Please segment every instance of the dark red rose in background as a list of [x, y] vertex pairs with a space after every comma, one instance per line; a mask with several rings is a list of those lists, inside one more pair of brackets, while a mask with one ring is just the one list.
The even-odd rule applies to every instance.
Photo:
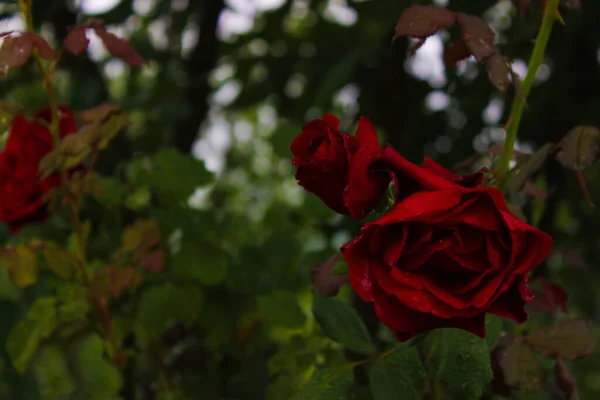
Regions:
[[329, 207], [341, 214], [349, 214], [358, 219], [364, 218], [378, 203], [388, 187], [389, 177], [386, 172], [373, 170], [372, 165], [381, 158], [382, 152], [374, 129], [368, 119], [360, 117], [356, 137], [345, 134], [338, 129], [340, 121], [330, 114], [326, 114], [323, 119], [316, 119], [305, 125], [301, 134], [292, 141], [291, 150], [294, 156], [293, 164], [297, 167], [296, 178], [305, 189], [321, 198]]
[[397, 187], [396, 203], [390, 212], [375, 222], [365, 224], [360, 237], [345, 245], [341, 250], [348, 265], [351, 283], [356, 292], [366, 301], [374, 303], [375, 311], [384, 324], [395, 331], [399, 340], [404, 341], [418, 334], [435, 328], [452, 327], [463, 329], [485, 337], [485, 313], [489, 312], [521, 322], [528, 318], [523, 306], [533, 297], [527, 286], [527, 273], [542, 262], [549, 253], [552, 241], [550, 236], [523, 222], [510, 213], [500, 191], [494, 188], [481, 186], [483, 171], [462, 177], [453, 174], [427, 158], [423, 167], [412, 164], [388, 146], [384, 151], [382, 161], [390, 170]]
[[[13, 120], [5, 146], [0, 155], [0, 221], [7, 222], [12, 233], [17, 233], [24, 224], [45, 220], [48, 216], [45, 195], [60, 184], [60, 176], [56, 173], [40, 182], [39, 164], [42, 158], [53, 149], [53, 139], [48, 129], [36, 120], [42, 120], [49, 124], [51, 120], [51, 110], [47, 107], [38, 111], [33, 121], [29, 121], [24, 115], [18, 115]], [[59, 106], [60, 122], [60, 134], [61, 138], [77, 130], [76, 120], [66, 106]]]

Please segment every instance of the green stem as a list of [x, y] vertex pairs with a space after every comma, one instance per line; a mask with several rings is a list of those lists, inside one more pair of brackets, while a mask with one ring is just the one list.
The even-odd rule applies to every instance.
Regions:
[[[55, 147], [60, 143], [59, 128], [58, 106], [56, 92], [52, 83], [52, 78], [46, 69], [43, 61], [36, 48], [33, 51], [33, 56], [36, 64], [42, 76], [45, 88], [48, 94], [48, 100], [51, 111], [51, 118], [50, 131], [54, 140]], [[19, 5], [25, 21], [27, 31], [31, 32], [35, 32], [33, 24], [32, 14], [31, 10], [32, 4], [32, 0], [19, 0]]]
[[507, 124], [506, 129], [506, 137], [501, 158], [499, 169], [499, 176], [503, 181], [510, 169], [510, 162], [513, 156], [513, 152], [521, 119], [525, 106], [525, 101], [532, 87], [535, 77], [540, 66], [542, 65], [547, 44], [554, 24], [557, 19], [557, 11], [560, 0], [549, 0], [545, 8], [541, 27], [535, 42], [533, 51], [529, 61], [527, 74], [522, 84], [522, 98], [515, 96]]
[[[44, 62], [37, 49], [34, 49], [32, 54], [36, 64], [42, 76], [43, 83], [48, 95], [48, 101], [51, 112], [51, 120], [49, 129], [53, 138], [55, 149], [60, 145], [60, 119], [58, 107], [57, 95], [53, 83], [53, 73], [56, 63], [52, 63], [48, 69], [45, 66]], [[79, 243], [83, 265], [82, 264], [82, 271], [87, 280], [86, 244], [83, 234], [82, 225], [78, 214], [79, 204], [79, 199], [72, 195], [67, 184], [67, 174], [62, 165], [59, 170], [63, 188], [69, 201], [69, 206], [76, 236]], [[35, 32], [32, 16], [32, 0], [19, 0], [19, 6], [26, 24], [27, 31], [31, 32]]]

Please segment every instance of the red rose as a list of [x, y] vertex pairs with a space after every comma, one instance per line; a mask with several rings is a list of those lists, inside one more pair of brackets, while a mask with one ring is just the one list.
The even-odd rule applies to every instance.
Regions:
[[481, 337], [485, 337], [485, 313], [488, 312], [522, 322], [528, 318], [523, 306], [533, 297], [526, 285], [528, 271], [540, 264], [549, 253], [552, 241], [550, 236], [523, 222], [510, 213], [499, 189], [481, 186], [482, 172], [462, 177], [453, 174], [427, 158], [423, 167], [412, 164], [388, 146], [383, 153], [383, 162], [389, 167], [397, 188], [396, 203], [390, 212], [378, 220], [364, 226], [360, 237], [345, 245], [341, 250], [348, 265], [351, 283], [356, 292], [366, 301], [374, 303], [375, 311], [384, 324], [395, 331], [399, 340], [404, 341], [422, 332], [441, 327], [454, 327], [469, 331]]
[[[11, 232], [17, 233], [24, 224], [44, 220], [48, 215], [45, 195], [60, 184], [60, 176], [56, 173], [40, 182], [39, 164], [42, 158], [53, 149], [53, 139], [48, 129], [36, 120], [30, 121], [23, 115], [18, 115], [13, 119], [5, 146], [0, 155], [0, 220], [8, 223]], [[67, 107], [59, 106], [60, 122], [59, 130], [61, 138], [77, 130], [75, 119]], [[50, 123], [51, 119], [51, 110], [47, 107], [38, 111], [34, 118]]]
[[296, 178], [301, 186], [318, 196], [331, 208], [339, 213], [352, 215], [355, 219], [362, 219], [373, 209], [385, 193], [389, 183], [389, 177], [386, 172], [373, 169], [372, 164], [381, 158], [382, 152], [374, 128], [368, 119], [360, 117], [356, 137], [345, 134], [338, 129], [340, 121], [330, 114], [326, 114], [323, 119], [316, 119], [305, 125], [301, 134], [292, 142], [291, 149], [294, 156], [293, 164], [297, 167]]

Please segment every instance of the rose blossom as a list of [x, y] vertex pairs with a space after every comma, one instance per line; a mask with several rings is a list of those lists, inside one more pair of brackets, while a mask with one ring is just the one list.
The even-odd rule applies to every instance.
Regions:
[[316, 119], [305, 125], [301, 134], [292, 142], [291, 149], [294, 156], [293, 164], [297, 167], [296, 178], [301, 186], [321, 198], [327, 206], [342, 214], [349, 214], [357, 219], [361, 219], [376, 206], [388, 187], [389, 177], [386, 172], [373, 169], [372, 165], [381, 158], [382, 153], [375, 130], [368, 119], [360, 117], [356, 137], [345, 134], [338, 129], [340, 121], [332, 115], [326, 114], [323, 119]]
[[[45, 107], [37, 112], [33, 121], [29, 121], [24, 115], [18, 115], [13, 119], [5, 146], [0, 155], [0, 221], [7, 222], [11, 232], [16, 233], [25, 224], [44, 220], [48, 216], [46, 196], [51, 190], [60, 184], [60, 176], [55, 173], [40, 182], [39, 164], [43, 157], [53, 149], [53, 139], [49, 129], [34, 119], [42, 120], [49, 124], [51, 120], [51, 112], [49, 107]], [[59, 105], [59, 130], [61, 138], [76, 131], [77, 127], [75, 119], [67, 107]]]
[[454, 174], [427, 158], [423, 167], [412, 164], [389, 146], [383, 152], [382, 161], [390, 171], [396, 185], [397, 195], [394, 207], [382, 218], [364, 225], [361, 236], [342, 247], [342, 253], [348, 265], [351, 283], [358, 295], [368, 302], [373, 302], [376, 313], [384, 324], [395, 332], [399, 340], [404, 341], [422, 332], [441, 327], [456, 327], [485, 337], [485, 312], [522, 322], [528, 318], [523, 306], [533, 297], [527, 286], [527, 273], [542, 262], [549, 253], [552, 241], [551, 237], [515, 217], [509, 210], [499, 189], [481, 186], [482, 172], [461, 177]]

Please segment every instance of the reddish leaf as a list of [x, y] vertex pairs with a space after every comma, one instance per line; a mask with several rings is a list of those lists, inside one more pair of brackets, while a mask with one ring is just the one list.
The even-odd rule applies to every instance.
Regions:
[[33, 46], [30, 36], [20, 36], [16, 37], [12, 36], [7, 36], [3, 41], [2, 45], [0, 48], [0, 72], [6, 73], [10, 70], [21, 66], [25, 64], [32, 54]]
[[87, 49], [89, 44], [89, 40], [86, 35], [86, 31], [85, 27], [81, 26], [76, 26], [69, 31], [69, 33], [63, 42], [66, 50], [73, 54], [77, 54]]
[[28, 39], [37, 50], [39, 55], [46, 60], [53, 60], [55, 56], [55, 52], [50, 46], [45, 39], [35, 33], [31, 32], [27, 32], [22, 35], [28, 37]]
[[488, 75], [489, 80], [493, 86], [497, 88], [500, 92], [505, 93], [508, 88], [510, 80], [509, 78], [511, 70], [507, 59], [502, 55], [497, 53], [486, 59], [486, 64]]
[[349, 282], [349, 278], [348, 275], [336, 275], [332, 273], [336, 265], [341, 259], [340, 253], [335, 255], [323, 263], [314, 265], [312, 269], [312, 287], [316, 290], [327, 296], [333, 296], [338, 293], [340, 287]]
[[565, 167], [576, 171], [580, 171], [588, 167], [597, 162], [600, 156], [600, 129], [594, 126], [577, 126], [570, 130], [561, 142], [561, 149], [555, 158]]
[[106, 272], [108, 273], [109, 285], [109, 291], [115, 298], [119, 297], [122, 291], [130, 287], [135, 286], [139, 283], [140, 277], [137, 271], [133, 267], [119, 268], [113, 267], [109, 267]]
[[578, 390], [577, 384], [576, 383], [562, 359], [558, 358], [555, 367], [554, 371], [555, 377], [555, 381], [557, 385], [566, 395], [568, 400], [580, 400], [580, 396]]
[[456, 40], [445, 47], [444, 52], [444, 61], [447, 66], [452, 66], [456, 64], [456, 63], [469, 57], [470, 53], [463, 40]]
[[394, 40], [400, 37], [408, 36], [418, 38], [425, 38], [434, 34], [442, 28], [449, 28], [455, 24], [456, 20], [456, 14], [444, 8], [431, 5], [414, 5], [404, 10], [396, 26]]
[[139, 262], [139, 266], [143, 269], [150, 273], [155, 273], [159, 272], [163, 269], [164, 263], [165, 253], [166, 253], [164, 249], [157, 249], [144, 254], [141, 258]]
[[79, 115], [82, 121], [87, 123], [91, 123], [103, 120], [108, 116], [114, 113], [120, 112], [123, 108], [117, 104], [105, 103], [95, 107], [82, 111]]
[[587, 321], [582, 319], [577, 319], [539, 328], [529, 336], [529, 342], [541, 352], [551, 356], [559, 356], [564, 359], [570, 360], [574, 360], [591, 355], [594, 351], [596, 343], [596, 339], [590, 329]]
[[109, 53], [121, 59], [131, 66], [140, 66], [149, 63], [139, 55], [128, 41], [118, 37], [114, 34], [108, 31], [103, 27], [95, 27], [94, 30], [96, 34], [100, 37]]
[[508, 345], [501, 354], [499, 362], [507, 386], [511, 388], [520, 388], [532, 391], [541, 390], [545, 380], [545, 374], [544, 370], [534, 357], [530, 347], [525, 344], [521, 338], [516, 338], [514, 342]]
[[462, 13], [458, 13], [457, 16], [457, 20], [462, 32], [462, 36], [466, 46], [479, 63], [497, 52], [495, 45], [495, 35], [491, 28], [479, 17]]
[[567, 307], [568, 295], [564, 288], [558, 285], [552, 283], [543, 278], [539, 278], [536, 282], [539, 282], [542, 287], [542, 291], [534, 291], [535, 296], [529, 305], [531, 308], [538, 312], [544, 312], [546, 313], [555, 314], [558, 309], [560, 309], [564, 312], [567, 312]]

